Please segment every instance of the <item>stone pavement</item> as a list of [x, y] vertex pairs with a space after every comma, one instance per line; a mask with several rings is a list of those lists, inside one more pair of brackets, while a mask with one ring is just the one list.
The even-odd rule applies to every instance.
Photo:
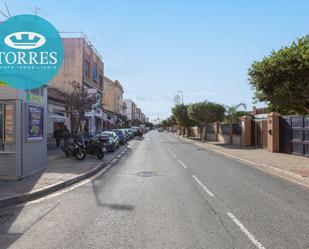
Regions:
[[251, 164], [257, 167], [269, 172], [288, 179], [292, 181], [303, 185], [309, 187], [309, 158], [290, 154], [276, 153], [270, 153], [265, 149], [250, 147], [242, 147], [224, 144], [217, 142], [209, 142], [203, 143], [194, 138], [187, 139], [177, 135], [171, 134], [174, 136], [183, 139], [203, 148], [211, 150], [215, 152], [234, 159], [242, 161], [242, 162]]
[[102, 166], [102, 168], [107, 164], [124, 149], [128, 145], [122, 146], [115, 153], [105, 153], [104, 160], [98, 160], [88, 155], [84, 161], [78, 161], [73, 158], [66, 158], [64, 154], [61, 150], [50, 150], [48, 154], [48, 162], [45, 171], [26, 178], [19, 181], [9, 180], [0, 180], [0, 207], [7, 205], [8, 199], [13, 200], [9, 204], [14, 204], [17, 198], [19, 203], [25, 201], [21, 201], [23, 195], [27, 195], [40, 192], [54, 186], [71, 181], [72, 184], [76, 178], [76, 182], [81, 179], [87, 174], [88, 174]]

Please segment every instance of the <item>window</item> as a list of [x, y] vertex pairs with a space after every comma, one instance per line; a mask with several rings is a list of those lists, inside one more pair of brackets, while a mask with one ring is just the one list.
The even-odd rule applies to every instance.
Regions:
[[84, 65], [84, 78], [86, 79], [90, 79], [90, 65], [89, 61], [85, 60]]
[[7, 142], [13, 142], [14, 140], [14, 106], [11, 104], [0, 104], [0, 143]]
[[104, 85], [103, 80], [103, 76], [101, 75], [100, 74], [99, 79], [100, 87], [103, 88], [103, 83]]
[[92, 69], [92, 79], [94, 82], [98, 82], [98, 76], [97, 69], [97, 65], [95, 62]]
[[13, 142], [14, 138], [13, 136], [14, 134], [14, 109], [13, 105], [5, 105], [5, 118], [4, 120], [5, 130], [4, 134], [5, 142]]

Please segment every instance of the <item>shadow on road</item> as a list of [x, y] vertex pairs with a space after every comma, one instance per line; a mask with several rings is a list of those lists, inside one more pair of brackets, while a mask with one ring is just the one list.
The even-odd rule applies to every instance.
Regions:
[[[109, 208], [116, 211], [132, 211], [135, 207], [135, 206], [130, 204], [114, 203], [106, 203], [102, 201], [100, 197], [100, 192], [103, 190], [101, 189], [103, 188], [99, 187], [101, 182], [105, 180], [104, 175], [101, 177], [99, 177], [91, 181], [92, 187], [93, 192], [96, 199], [97, 205], [101, 207], [108, 208]], [[126, 147], [127, 149], [126, 154], [129, 154], [133, 151], [127, 145]], [[113, 165], [116, 166], [118, 165]]]

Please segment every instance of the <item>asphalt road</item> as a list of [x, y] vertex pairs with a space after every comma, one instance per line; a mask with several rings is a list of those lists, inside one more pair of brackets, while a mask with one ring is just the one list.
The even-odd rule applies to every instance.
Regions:
[[32, 249], [57, 248], [124, 248], [157, 249], [242, 248], [248, 249], [253, 248], [309, 248], [309, 190], [233, 160], [199, 148], [169, 135], [152, 131], [141, 140], [132, 140], [128, 149], [115, 161], [108, 172], [77, 187], [24, 206], [12, 207], [0, 210], [0, 248], [26, 248]]

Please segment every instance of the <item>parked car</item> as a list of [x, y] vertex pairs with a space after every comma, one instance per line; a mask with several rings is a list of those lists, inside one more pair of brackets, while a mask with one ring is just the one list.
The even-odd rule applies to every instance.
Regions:
[[115, 129], [113, 130], [119, 138], [119, 140], [120, 144], [124, 145], [125, 144], [127, 140], [125, 132], [120, 129]]
[[134, 137], [134, 133], [133, 129], [129, 128], [127, 130], [129, 134], [130, 139], [133, 139]]
[[158, 132], [163, 132], [163, 128], [161, 126], [158, 130]]
[[137, 136], [142, 136], [143, 134], [142, 129], [139, 127], [132, 127], [133, 131], [136, 137]]
[[123, 131], [127, 142], [130, 138], [130, 137], [129, 133], [127, 129], [121, 129], [119, 130]]
[[106, 148], [107, 152], [114, 152], [119, 146], [119, 142], [120, 144], [119, 138], [115, 132], [111, 131], [105, 131], [101, 132], [94, 136], [97, 138], [102, 142], [103, 142]]

